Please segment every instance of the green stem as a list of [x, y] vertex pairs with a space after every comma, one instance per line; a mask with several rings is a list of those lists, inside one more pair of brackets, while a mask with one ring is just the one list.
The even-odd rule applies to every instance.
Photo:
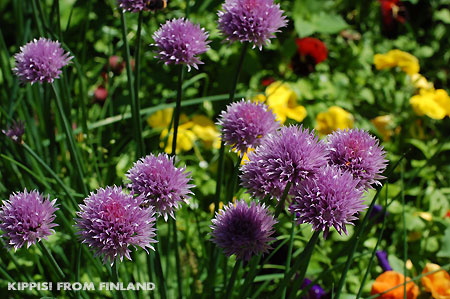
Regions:
[[64, 110], [60, 96], [55, 84], [52, 84], [52, 86], [56, 99], [57, 108], [59, 112], [61, 118], [63, 122], [63, 125], [67, 139], [71, 155], [75, 161], [76, 167], [83, 191], [86, 196], [88, 193], [88, 189], [86, 184], [82, 167], [79, 157], [78, 151], [75, 144], [74, 138], [71, 127], [67, 118], [64, 112]]
[[166, 291], [166, 287], [163, 272], [162, 270], [161, 259], [158, 251], [156, 249], [155, 254], [155, 268], [156, 274], [158, 278], [159, 282], [159, 287], [160, 295], [161, 299], [165, 299], [167, 298]]
[[[140, 109], [141, 110], [139, 98], [140, 78], [140, 72], [141, 54], [140, 56], [141, 44], [142, 25], [143, 19], [143, 12], [139, 10], [138, 20], [137, 37], [135, 49], [135, 80], [134, 82], [135, 86], [136, 108], [136, 112], [139, 117], [140, 113]], [[145, 144], [142, 144], [142, 148], [143, 152], [142, 154], [144, 154], [145, 150]]]
[[262, 255], [260, 254], [257, 256], [255, 256], [251, 259], [250, 264], [250, 268], [248, 272], [243, 285], [239, 294], [238, 298], [247, 298], [247, 294], [249, 291], [251, 283], [252, 284], [255, 277], [258, 271], [257, 272], [258, 265], [261, 259]]
[[276, 219], [284, 208], [286, 199], [287, 197], [292, 184], [293, 183], [289, 182], [287, 183], [281, 198], [276, 208], [274, 216]]
[[[345, 282], [348, 271], [353, 260], [353, 257], [359, 244], [362, 235], [368, 222], [369, 216], [371, 213], [375, 204], [376, 200], [381, 192], [382, 186], [377, 188], [377, 191], [371, 203], [361, 224], [355, 234], [355, 236], [349, 249], [350, 253], [347, 257], [347, 260], [341, 277], [336, 288], [335, 299], [339, 299], [343, 286]], [[386, 181], [388, 181], [390, 175], [397, 167], [405, 157], [405, 153], [396, 163], [391, 169], [387, 175]]]
[[141, 124], [139, 106], [137, 98], [135, 94], [135, 87], [133, 83], [133, 76], [132, 72], [131, 65], [130, 51], [127, 39], [126, 18], [121, 9], [119, 9], [120, 14], [121, 18], [122, 30], [122, 34], [124, 45], [124, 56], [125, 56], [128, 87], [130, 95], [131, 101], [131, 109], [134, 135], [136, 146], [136, 157], [138, 158], [142, 157], [145, 151], [142, 136], [142, 128]]
[[[75, 273], [76, 281], [79, 282], [80, 282], [80, 266], [82, 254], [82, 244], [80, 244], [79, 247], [77, 254], [76, 266]], [[77, 292], [77, 298], [80, 299], [81, 297], [81, 292]]]
[[23, 143], [22, 145], [26, 152], [27, 152], [45, 169], [56, 181], [65, 192], [72, 202], [73, 206], [77, 208], [77, 203], [71, 192], [68, 188], [55, 172], [34, 152], [26, 143]]
[[[117, 284], [119, 281], [118, 263], [116, 260], [113, 265], [111, 270], [112, 274], [112, 281]], [[123, 296], [122, 291], [119, 290], [115, 295], [119, 295], [116, 297], [124, 299], [123, 298]]]
[[[294, 299], [292, 298], [296, 298], [296, 294], [304, 280], [314, 247], [318, 240], [319, 232], [315, 232], [304, 250], [304, 256], [301, 258], [306, 260], [305, 261], [301, 267], [298, 276], [294, 281], [289, 298]], [[289, 275], [288, 278], [289, 280]]]
[[[288, 250], [288, 255], [286, 261], [285, 275], [284, 278], [286, 279], [290, 268], [292, 253], [293, 249], [293, 245], [295, 230], [296, 226], [295, 219], [295, 215], [293, 215], [292, 218], [291, 229], [289, 241]], [[286, 288], [283, 288], [282, 297], [282, 299], [284, 299], [286, 295]]]
[[48, 260], [56, 272], [58, 276], [61, 280], [65, 278], [65, 275], [54, 258], [51, 253], [43, 242], [38, 242], [39, 248], [40, 248], [42, 253], [46, 256]]
[[[365, 282], [368, 276], [374, 260], [376, 253], [378, 247], [381, 242], [385, 227], [387, 217], [384, 216], [382, 225], [381, 230], [378, 237], [377, 242], [372, 252], [367, 269], [361, 283], [359, 290], [357, 294], [356, 299], [359, 299], [362, 293]], [[385, 213], [387, 207], [388, 191], [388, 183], [385, 184], [386, 188], [385, 207], [381, 213]]]
[[225, 294], [223, 298], [226, 299], [231, 298], [232, 291], [236, 278], [236, 277], [241, 265], [241, 260], [239, 259], [240, 260], [236, 260], [230, 279], [227, 286]]
[[402, 209], [403, 231], [403, 273], [404, 277], [403, 292], [404, 297], [402, 298], [407, 299], [407, 286], [406, 282], [407, 273], [407, 269], [406, 265], [407, 261], [407, 243], [406, 222], [405, 202], [404, 187], [404, 169], [403, 164], [402, 162], [401, 169], [400, 177], [401, 185], [401, 193]]
[[218, 210], [219, 203], [220, 201], [220, 197], [222, 185], [224, 166], [224, 151], [225, 147], [223, 139], [222, 139], [220, 148], [219, 153], [218, 167], [216, 183], [216, 188], [214, 202], [214, 215]]
[[[284, 277], [279, 285], [278, 290], [273, 298], [276, 298], [280, 296], [287, 285], [291, 283], [291, 279], [297, 272], [300, 268], [300, 272], [298, 274], [298, 279], [295, 279], [294, 286], [298, 280], [300, 284], [303, 280], [315, 245], [316, 244], [321, 231], [315, 231], [311, 237], [308, 243], [301, 254], [297, 257], [295, 263]], [[290, 295], [295, 295], [296, 291], [298, 287], [293, 289], [293, 294]]]
[[233, 201], [232, 200], [234, 195], [234, 190], [237, 183], [239, 170], [242, 159], [242, 157], [240, 157], [236, 163], [234, 167], [233, 171], [230, 182], [231, 180], [230, 186], [227, 191], [227, 195], [225, 204], [226, 204]]
[[183, 93], [183, 88], [182, 88], [184, 73], [184, 66], [182, 63], [179, 67], [177, 90], [176, 105], [174, 113], [174, 126], [172, 144], [172, 150], [171, 155], [175, 156], [176, 152], [177, 138], [178, 131], [179, 121], [181, 110], [181, 101]]
[[179, 298], [181, 299], [183, 297], [182, 290], [183, 285], [182, 282], [181, 269], [180, 258], [178, 248], [177, 228], [176, 220], [172, 218], [173, 236], [173, 245], [175, 250], [176, 268], [177, 281], [178, 297]]

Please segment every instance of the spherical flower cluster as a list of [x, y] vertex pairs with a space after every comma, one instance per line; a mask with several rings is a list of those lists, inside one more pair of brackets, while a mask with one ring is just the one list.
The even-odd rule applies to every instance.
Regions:
[[269, 110], [267, 106], [261, 103], [256, 103], [249, 101], [242, 100], [242, 101], [233, 103], [228, 106], [226, 111], [223, 111], [220, 116], [218, 123], [222, 128], [221, 128], [224, 144], [232, 146], [232, 149], [240, 152], [241, 156], [247, 152], [248, 148], [255, 148], [260, 145], [262, 139], [269, 134], [274, 133], [278, 129], [280, 125], [275, 119], [275, 115]]
[[326, 147], [313, 132], [298, 126], [290, 126], [288, 127], [283, 127], [275, 134], [270, 135], [263, 139], [261, 145], [254, 151], [248, 154], [249, 161], [242, 168], [242, 173], [241, 178], [243, 187], [247, 188], [250, 193], [256, 197], [263, 198], [269, 195], [274, 198], [280, 198], [288, 182], [292, 184], [294, 188], [289, 189], [292, 191], [304, 180], [313, 176], [318, 169], [327, 164], [327, 156]]
[[346, 170], [353, 174], [354, 178], [359, 180], [358, 188], [370, 189], [373, 184], [382, 184], [377, 180], [384, 178], [381, 174], [387, 166], [387, 161], [385, 158], [386, 153], [380, 145], [378, 140], [367, 132], [359, 129], [349, 129], [351, 130], [336, 131], [328, 136], [327, 140], [329, 156], [329, 164], [339, 166], [342, 170]]
[[146, 7], [146, 2], [148, 1], [142, 0], [117, 0], [117, 2], [120, 8], [121, 8], [125, 11], [133, 12], [137, 12], [145, 10], [147, 10]]
[[225, 36], [227, 40], [232, 41], [248, 42], [253, 44], [253, 47], [257, 47], [261, 50], [263, 46], [270, 42], [270, 38], [275, 37], [274, 33], [279, 32], [281, 27], [286, 26], [287, 22], [279, 4], [274, 4], [273, 0], [226, 0], [222, 7], [223, 11], [218, 12], [219, 19], [218, 26]]
[[174, 166], [174, 157], [169, 158], [166, 154], [159, 154], [157, 157], [153, 155], [149, 155], [134, 163], [134, 166], [127, 172], [127, 177], [131, 182], [128, 186], [135, 194], [142, 195], [145, 205], [153, 206], [158, 215], [163, 215], [166, 222], [169, 214], [174, 219], [174, 210], [179, 208], [181, 203], [188, 198], [188, 195], [193, 193], [189, 190], [195, 185], [188, 184], [190, 180], [190, 172], [185, 172], [186, 168], [178, 168]]
[[181, 18], [179, 19], [168, 20], [164, 25], [152, 35], [155, 42], [154, 46], [158, 47], [158, 54], [156, 57], [168, 64], [186, 64], [189, 71], [192, 67], [198, 69], [198, 64], [204, 64], [195, 56], [206, 52], [209, 48], [207, 39], [208, 37], [208, 33], [198, 25], [196, 25], [185, 19]]
[[15, 122], [17, 121], [13, 121], [12, 125], [6, 130], [2, 130], [3, 135], [4, 134], [12, 140], [17, 143], [22, 143], [22, 136], [25, 132], [25, 123], [21, 121]]
[[315, 177], [307, 180], [297, 188], [295, 190], [290, 207], [290, 211], [298, 216], [297, 224], [308, 223], [312, 224], [312, 228], [317, 231], [323, 231], [326, 239], [330, 227], [334, 227], [341, 234], [343, 232], [347, 234], [346, 225], [357, 219], [356, 214], [366, 208], [362, 199], [363, 191], [357, 188], [358, 181], [354, 179], [351, 173], [341, 170], [337, 167], [327, 165], [318, 171]]
[[231, 203], [218, 212], [212, 222], [212, 241], [224, 250], [225, 255], [228, 256], [235, 254], [237, 259], [241, 259], [247, 262], [254, 255], [265, 253], [271, 248], [268, 243], [275, 239], [271, 236], [274, 232], [274, 226], [277, 222], [267, 209], [264, 204], [258, 204], [254, 202], [249, 205], [243, 200], [237, 200], [235, 204]]
[[0, 229], [4, 232], [4, 236], [9, 240], [8, 247], [12, 247], [16, 250], [20, 248], [27, 242], [27, 248], [44, 238], [45, 239], [54, 232], [53, 227], [58, 226], [53, 222], [55, 218], [55, 211], [59, 209], [55, 207], [56, 198], [50, 202], [49, 195], [46, 199], [39, 192], [34, 190], [29, 192], [25, 189], [24, 192], [14, 193], [10, 195], [9, 200], [5, 201], [0, 211]]
[[117, 0], [119, 7], [123, 9], [123, 11], [135, 12], [144, 11], [149, 11], [147, 10], [153, 11], [165, 8], [167, 4], [167, 0], [161, 1], [163, 0]]
[[147, 247], [155, 250], [150, 244], [157, 242], [152, 238], [156, 235], [154, 225], [155, 221], [153, 208], [144, 209], [140, 207], [142, 200], [141, 198], [134, 198], [133, 195], [124, 193], [121, 187], [114, 187], [99, 188], [95, 193], [91, 193], [80, 206], [80, 212], [76, 212], [79, 218], [75, 219], [79, 231], [77, 233], [80, 237], [83, 243], [85, 243], [94, 250], [96, 256], [102, 255], [105, 265], [108, 261], [112, 264], [118, 260], [122, 261], [124, 256], [131, 261], [129, 246], [140, 247], [147, 251]]
[[63, 50], [59, 42], [49, 40], [41, 37], [39, 40], [35, 39], [19, 49], [22, 50], [14, 56], [16, 61], [16, 66], [13, 70], [22, 82], [29, 82], [33, 84], [37, 82], [43, 83], [46, 82], [51, 83], [61, 75], [61, 68], [68, 64], [73, 57]]

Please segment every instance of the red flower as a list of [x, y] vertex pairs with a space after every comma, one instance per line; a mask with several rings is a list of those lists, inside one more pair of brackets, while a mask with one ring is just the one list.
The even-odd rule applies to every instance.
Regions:
[[108, 95], [108, 91], [107, 90], [104, 86], [100, 85], [101, 86], [98, 86], [94, 92], [94, 96], [95, 100], [99, 101], [100, 102], [104, 102], [106, 99]]
[[404, 23], [406, 20], [404, 16], [402, 14], [404, 10], [404, 7], [400, 0], [379, 0], [379, 1], [381, 5], [381, 11], [382, 15], [383, 23], [388, 28], [392, 26], [394, 22], [394, 20], [400, 23]]
[[302, 57], [311, 56], [314, 60], [316, 64], [317, 64], [327, 59], [327, 49], [324, 43], [318, 39], [310, 37], [305, 37], [307, 38], [297, 38], [295, 42], [296, 42], [298, 54]]

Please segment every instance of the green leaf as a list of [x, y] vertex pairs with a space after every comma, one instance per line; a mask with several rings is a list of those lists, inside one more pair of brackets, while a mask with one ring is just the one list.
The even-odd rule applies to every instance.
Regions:
[[449, 227], [445, 230], [444, 235], [442, 238], [442, 246], [438, 253], [437, 252], [437, 257], [444, 257], [449, 258], [450, 256], [450, 227]]
[[295, 19], [294, 23], [296, 31], [299, 37], [304, 37], [309, 36], [317, 31], [316, 30], [315, 25], [299, 17]]
[[312, 16], [311, 21], [311, 22], [314, 26], [317, 32], [322, 33], [333, 34], [338, 33], [344, 29], [348, 27], [348, 25], [342, 17], [338, 15], [334, 14], [330, 14], [321, 12], [321, 13]]
[[450, 10], [448, 9], [442, 9], [438, 11], [434, 14], [435, 19], [441, 21], [446, 24], [450, 24]]

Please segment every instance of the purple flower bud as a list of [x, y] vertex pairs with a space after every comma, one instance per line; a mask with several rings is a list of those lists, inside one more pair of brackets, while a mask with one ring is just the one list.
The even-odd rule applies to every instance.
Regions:
[[389, 263], [388, 258], [387, 252], [385, 251], [376, 251], [376, 256], [380, 265], [382, 268], [384, 272], [393, 270]]

